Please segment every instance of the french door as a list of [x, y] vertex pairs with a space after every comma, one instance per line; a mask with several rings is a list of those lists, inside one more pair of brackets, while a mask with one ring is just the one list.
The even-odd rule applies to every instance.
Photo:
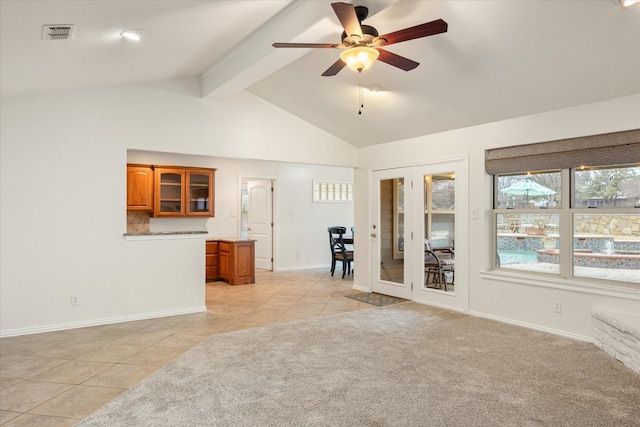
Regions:
[[[446, 162], [376, 171], [372, 172], [372, 221], [371, 228], [373, 263], [372, 291], [384, 294], [464, 311], [468, 310], [468, 278], [467, 267], [468, 205], [467, 162], [465, 158]], [[426, 244], [435, 249], [440, 250], [441, 258], [453, 260], [455, 268], [442, 276], [434, 274], [433, 266], [425, 256]]]
[[412, 207], [412, 192], [407, 190], [412, 180], [413, 168], [401, 168], [400, 169], [384, 170], [374, 172], [374, 184], [373, 199], [377, 201], [371, 233], [374, 254], [372, 291], [379, 293], [412, 300], [412, 260], [410, 242], [414, 211]]

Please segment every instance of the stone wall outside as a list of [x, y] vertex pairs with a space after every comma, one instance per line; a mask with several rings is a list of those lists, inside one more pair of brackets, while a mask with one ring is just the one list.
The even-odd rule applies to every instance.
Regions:
[[[640, 240], [640, 214], [599, 214], [586, 213], [574, 215], [574, 230], [576, 235], [589, 235], [612, 236], [615, 238], [626, 238], [632, 240]], [[545, 234], [550, 235], [557, 234], [557, 225], [554, 220], [554, 214], [548, 214], [537, 212], [531, 216], [536, 218], [530, 222], [535, 223], [533, 226], [545, 228]], [[511, 231], [507, 229], [509, 224], [521, 224], [523, 217], [525, 223], [530, 221], [526, 219], [527, 214], [504, 214], [502, 217], [507, 224], [506, 228], [500, 223], [498, 233]], [[518, 232], [517, 227], [512, 227], [513, 231]]]
[[590, 234], [607, 235], [633, 238], [634, 237], [640, 239], [640, 215], [609, 215], [587, 214], [576, 214], [574, 217], [574, 228], [576, 234]]

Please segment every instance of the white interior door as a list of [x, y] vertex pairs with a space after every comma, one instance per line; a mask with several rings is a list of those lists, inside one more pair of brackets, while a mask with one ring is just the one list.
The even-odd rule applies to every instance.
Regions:
[[373, 191], [375, 203], [370, 231], [374, 257], [372, 272], [372, 291], [401, 298], [412, 299], [412, 259], [411, 230], [406, 226], [411, 224], [413, 215], [411, 195], [411, 178], [412, 168], [402, 168], [400, 169], [386, 170], [373, 172]]
[[273, 270], [273, 203], [272, 180], [255, 180], [247, 182], [248, 206], [247, 222], [248, 238], [255, 240], [255, 267], [258, 269]]

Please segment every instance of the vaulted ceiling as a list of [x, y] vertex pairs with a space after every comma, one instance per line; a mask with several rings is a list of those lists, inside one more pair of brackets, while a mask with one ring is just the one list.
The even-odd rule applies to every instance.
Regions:
[[[385, 49], [421, 63], [408, 73], [379, 61], [360, 75], [346, 68], [332, 78], [320, 75], [339, 58], [339, 49], [274, 49], [273, 42], [340, 43], [343, 30], [328, 1], [309, 0], [281, 1], [257, 0], [226, 1], [150, 0], [141, 1], [103, 0], [68, 1], [52, 0], [0, 0], [0, 95], [8, 96], [133, 83], [141, 83], [195, 75], [202, 81], [202, 97], [223, 100], [245, 90], [358, 147], [392, 141], [640, 93], [640, 5], [624, 9], [609, 0], [523, 0], [353, 1], [370, 9], [369, 16], [364, 22], [383, 34], [437, 19], [448, 22], [447, 33], [390, 45]], [[69, 40], [42, 41], [43, 25], [74, 24], [73, 34]], [[133, 43], [118, 36], [125, 29], [144, 29], [142, 41]], [[358, 114], [360, 86], [364, 87], [362, 114]], [[383, 89], [376, 94], [367, 90], [372, 84]]]

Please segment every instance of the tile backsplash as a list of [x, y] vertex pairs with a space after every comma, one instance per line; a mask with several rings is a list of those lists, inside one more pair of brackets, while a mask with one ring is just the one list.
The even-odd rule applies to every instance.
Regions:
[[150, 231], [150, 211], [127, 211], [127, 233], [144, 233]]

